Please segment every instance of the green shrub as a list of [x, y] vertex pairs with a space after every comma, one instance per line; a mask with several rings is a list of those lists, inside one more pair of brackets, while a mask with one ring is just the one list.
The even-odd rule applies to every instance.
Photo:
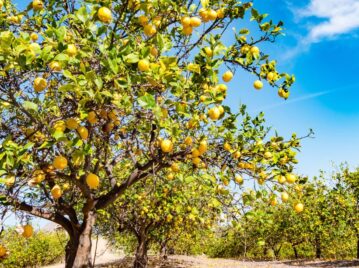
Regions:
[[8, 256], [0, 262], [0, 267], [12, 268], [29, 267], [37, 267], [42, 265], [46, 265], [54, 263], [60, 260], [64, 257], [64, 248], [66, 244], [66, 235], [62, 232], [55, 232], [51, 233], [37, 232], [30, 239], [25, 239], [14, 230], [9, 230], [2, 236], [2, 244], [6, 247], [9, 252]]

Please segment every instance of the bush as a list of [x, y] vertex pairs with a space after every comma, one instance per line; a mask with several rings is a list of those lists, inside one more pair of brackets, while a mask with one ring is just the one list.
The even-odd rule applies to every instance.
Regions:
[[64, 257], [64, 250], [67, 240], [63, 232], [57, 232], [47, 233], [41, 232], [35, 233], [30, 239], [25, 239], [14, 230], [9, 230], [2, 236], [2, 244], [6, 247], [9, 252], [8, 256], [0, 262], [0, 266], [9, 268], [30, 267], [36, 267], [42, 265], [46, 265], [54, 263], [60, 260]]

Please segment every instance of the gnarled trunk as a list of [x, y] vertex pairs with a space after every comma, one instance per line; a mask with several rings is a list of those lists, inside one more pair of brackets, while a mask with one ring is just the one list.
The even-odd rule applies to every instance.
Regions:
[[70, 235], [70, 239], [66, 246], [66, 258], [65, 260], [66, 264], [65, 268], [82, 268], [93, 267], [91, 260], [91, 245], [92, 247], [91, 239], [92, 229], [96, 219], [94, 212], [90, 212], [87, 217], [84, 221], [79, 231], [75, 230], [73, 234]]
[[143, 234], [142, 234], [138, 236], [138, 245], [136, 251], [134, 265], [133, 267], [136, 268], [147, 268], [148, 260], [147, 252], [148, 250], [148, 244], [146, 236]]

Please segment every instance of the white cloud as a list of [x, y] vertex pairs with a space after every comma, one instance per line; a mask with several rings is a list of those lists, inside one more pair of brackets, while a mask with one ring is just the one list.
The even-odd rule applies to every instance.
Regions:
[[318, 42], [326, 38], [331, 38], [339, 36], [339, 35], [349, 33], [359, 27], [359, 0], [310, 0], [309, 4], [304, 9], [298, 10], [297, 14], [301, 17], [314, 17], [322, 20], [316, 24], [315, 24], [310, 27], [308, 35], [303, 42], [308, 44]]

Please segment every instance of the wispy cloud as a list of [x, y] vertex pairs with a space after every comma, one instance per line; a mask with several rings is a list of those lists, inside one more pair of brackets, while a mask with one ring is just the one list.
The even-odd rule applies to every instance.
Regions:
[[298, 102], [316, 98], [320, 96], [326, 95], [335, 91], [337, 90], [327, 90], [329, 91], [324, 91], [316, 93], [304, 95], [304, 96], [292, 99], [288, 99], [288, 100], [284, 102], [284, 101], [263, 107], [257, 111], [264, 111], [269, 110], [280, 107], [284, 105], [285, 105]]
[[286, 105], [290, 104], [304, 101], [317, 98], [322, 96], [341, 91], [355, 88], [359, 88], [359, 83], [355, 84], [346, 86], [318, 92], [305, 95], [297, 98], [292, 98], [294, 99], [289, 98], [288, 100], [279, 102], [272, 105], [265, 106], [253, 112], [256, 113], [260, 111], [265, 111], [277, 108]]

